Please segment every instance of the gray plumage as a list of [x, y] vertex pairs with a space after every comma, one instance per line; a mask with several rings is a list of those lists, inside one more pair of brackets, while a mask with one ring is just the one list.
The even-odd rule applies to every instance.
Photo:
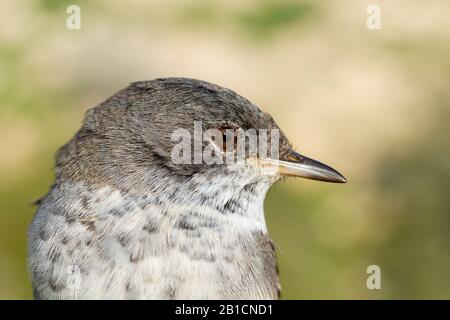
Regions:
[[[171, 139], [171, 133], [178, 128], [193, 129], [195, 121], [202, 121], [203, 129], [217, 128], [225, 124], [232, 124], [243, 129], [278, 128], [272, 118], [250, 102], [232, 91], [203, 81], [181, 78], [168, 78], [133, 83], [98, 106], [88, 111], [82, 127], [68, 143], [59, 150], [56, 161], [56, 178], [50, 191], [42, 200], [29, 229], [29, 269], [36, 298], [47, 299], [275, 299], [280, 294], [275, 249], [269, 237], [264, 219], [263, 204], [266, 192], [281, 176], [258, 175], [249, 167], [230, 168], [225, 165], [188, 164], [178, 165], [171, 161], [171, 151], [175, 143]], [[280, 158], [291, 149], [287, 140], [281, 132]]]

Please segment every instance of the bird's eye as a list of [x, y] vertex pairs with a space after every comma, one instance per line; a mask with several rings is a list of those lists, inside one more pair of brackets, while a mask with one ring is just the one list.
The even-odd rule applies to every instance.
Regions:
[[223, 151], [225, 152], [232, 151], [237, 149], [237, 129], [230, 126], [224, 126], [219, 128], [222, 134], [222, 138], [221, 145]]

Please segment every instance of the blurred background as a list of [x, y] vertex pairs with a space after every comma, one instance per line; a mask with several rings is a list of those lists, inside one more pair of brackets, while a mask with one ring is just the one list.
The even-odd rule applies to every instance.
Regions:
[[[450, 2], [411, 0], [354, 0], [340, 1], [235, 0], [209, 1], [198, 0], [106, 1], [19, 0], [2, 2], [0, 6], [0, 299], [30, 299], [32, 293], [26, 270], [26, 231], [35, 209], [31, 203], [48, 191], [53, 178], [54, 154], [77, 130], [87, 109], [98, 104], [132, 81], [171, 76], [183, 76], [203, 79], [235, 90], [271, 114], [302, 153], [331, 165], [343, 173], [349, 181], [347, 185], [336, 185], [304, 180], [289, 180], [276, 186], [269, 192], [265, 205], [269, 229], [278, 249], [283, 299], [391, 299], [450, 298]], [[81, 30], [66, 29], [67, 8], [72, 3], [81, 7]], [[368, 30], [366, 7], [376, 3], [381, 9], [381, 30]], [[378, 265], [381, 270], [381, 290], [369, 290], [366, 286], [368, 265]]]

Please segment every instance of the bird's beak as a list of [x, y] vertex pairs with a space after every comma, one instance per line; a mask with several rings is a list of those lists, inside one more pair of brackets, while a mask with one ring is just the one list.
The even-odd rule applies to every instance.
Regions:
[[340, 183], [346, 183], [346, 180], [344, 176], [334, 169], [320, 162], [304, 156], [294, 151], [291, 151], [284, 159], [278, 160], [265, 158], [263, 159], [258, 159], [258, 165], [267, 168], [277, 169], [275, 170], [282, 175], [300, 177], [327, 182]]

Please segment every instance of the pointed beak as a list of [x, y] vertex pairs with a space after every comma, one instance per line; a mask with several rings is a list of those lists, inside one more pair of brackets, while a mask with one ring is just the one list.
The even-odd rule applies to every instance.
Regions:
[[321, 181], [337, 183], [345, 183], [347, 182], [344, 176], [334, 169], [320, 162], [304, 156], [292, 150], [285, 159], [279, 160], [265, 158], [263, 159], [259, 159], [259, 163], [264, 167], [277, 168], [277, 170], [281, 175], [300, 177]]

